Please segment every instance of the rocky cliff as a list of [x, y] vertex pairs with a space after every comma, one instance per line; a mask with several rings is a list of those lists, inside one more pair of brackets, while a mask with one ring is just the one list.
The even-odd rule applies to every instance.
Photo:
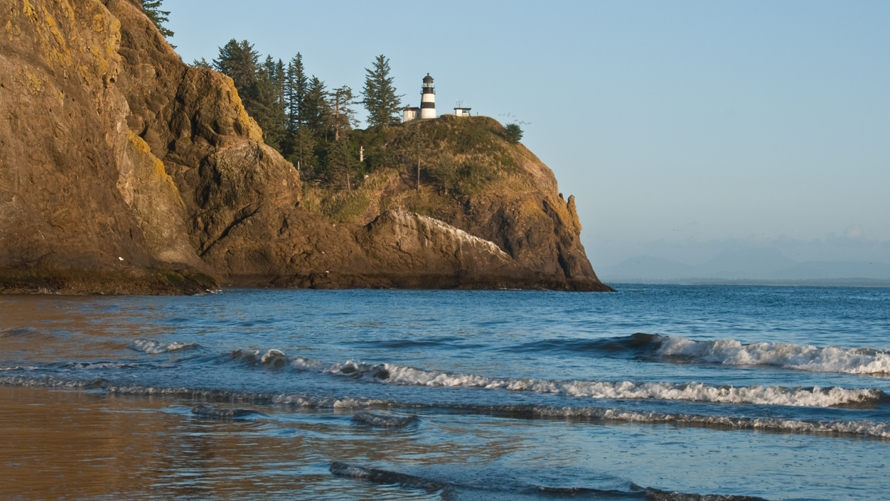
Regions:
[[[429, 161], [463, 172], [462, 160], [507, 174], [486, 177], [474, 190], [449, 188], [447, 181], [433, 179], [427, 191], [412, 191], [398, 172], [376, 190], [361, 215], [344, 221], [318, 210], [321, 193], [316, 189], [307, 205], [297, 170], [262, 141], [262, 132], [245, 111], [230, 79], [215, 72], [186, 66], [132, 0], [0, 0], [0, 281], [0, 292], [41, 291], [135, 293], [195, 292], [221, 284], [248, 286], [317, 287], [380, 287], [547, 288], [567, 290], [606, 290], [593, 272], [578, 238], [581, 229], [572, 198], [563, 201], [551, 171], [521, 146], [501, 146], [496, 123], [477, 123], [506, 154], [471, 150], [452, 157], [445, 153], [459, 146], [460, 130], [431, 144]], [[449, 130], [465, 126], [435, 119], [436, 126]], [[392, 147], [397, 148], [401, 135], [395, 133]]]

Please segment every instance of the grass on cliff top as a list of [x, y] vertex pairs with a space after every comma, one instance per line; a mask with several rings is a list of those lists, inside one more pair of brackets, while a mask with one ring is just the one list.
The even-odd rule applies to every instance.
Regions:
[[[333, 222], [366, 223], [387, 209], [402, 209], [447, 220], [467, 198], [481, 194], [505, 197], [535, 189], [532, 177], [520, 167], [528, 153], [522, 146], [507, 141], [505, 128], [495, 120], [487, 117], [466, 117], [444, 116], [434, 120], [420, 120], [386, 128], [354, 131], [351, 140], [365, 149], [365, 167], [369, 173], [350, 180], [351, 190], [346, 188], [345, 177], [341, 174], [327, 183], [305, 183], [303, 189], [303, 204], [309, 210], [323, 215]], [[416, 189], [418, 159], [420, 163], [420, 191]]]
[[381, 169], [376, 172], [369, 174], [367, 179], [354, 180], [355, 185], [351, 191], [339, 186], [304, 185], [302, 202], [304, 207], [308, 210], [324, 215], [333, 222], [358, 222], [368, 210], [378, 193], [382, 190], [398, 176], [398, 172], [393, 169]]

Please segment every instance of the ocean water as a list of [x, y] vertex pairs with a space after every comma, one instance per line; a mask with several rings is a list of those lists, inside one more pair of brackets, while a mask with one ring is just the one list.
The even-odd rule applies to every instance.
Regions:
[[232, 290], [198, 297], [0, 297], [0, 498], [136, 499], [285, 498], [326, 499], [883, 499], [890, 489], [890, 289], [619, 285], [615, 294], [514, 291], [330, 291]]

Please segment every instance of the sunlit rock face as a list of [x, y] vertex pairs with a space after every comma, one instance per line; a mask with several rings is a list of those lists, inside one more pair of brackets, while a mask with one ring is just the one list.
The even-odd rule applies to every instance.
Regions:
[[[222, 284], [297, 287], [547, 288], [573, 290], [605, 290], [590, 266], [578, 237], [581, 229], [572, 198], [563, 201], [551, 171], [520, 145], [507, 152], [519, 159], [519, 181], [504, 188], [489, 187], [469, 197], [445, 196], [433, 218], [380, 205], [365, 220], [337, 223], [302, 206], [302, 185], [296, 169], [262, 141], [262, 131], [246, 112], [230, 79], [214, 71], [188, 67], [167, 43], [136, 2], [128, 0], [3, 0], [0, 10], [0, 196], [0, 290], [8, 292], [59, 291], [63, 292], [158, 293], [194, 292]], [[484, 125], [496, 136], [498, 123]]]

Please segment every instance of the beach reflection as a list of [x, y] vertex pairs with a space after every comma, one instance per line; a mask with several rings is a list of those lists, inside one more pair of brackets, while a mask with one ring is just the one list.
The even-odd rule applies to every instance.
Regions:
[[57, 391], [38, 388], [0, 387], [0, 497], [55, 498], [171, 498], [266, 497], [272, 495], [342, 498], [349, 497], [384, 499], [439, 499], [439, 494], [393, 485], [378, 485], [331, 475], [328, 465], [334, 460], [370, 466], [398, 462], [420, 471], [430, 467], [447, 472], [449, 463], [460, 470], [510, 456], [521, 448], [521, 436], [483, 427], [465, 428], [425, 424], [413, 425], [403, 430], [378, 430], [351, 422], [352, 412], [287, 412], [241, 420], [211, 420], [192, 416], [188, 406], [194, 403], [160, 398], [111, 396], [96, 392]]

